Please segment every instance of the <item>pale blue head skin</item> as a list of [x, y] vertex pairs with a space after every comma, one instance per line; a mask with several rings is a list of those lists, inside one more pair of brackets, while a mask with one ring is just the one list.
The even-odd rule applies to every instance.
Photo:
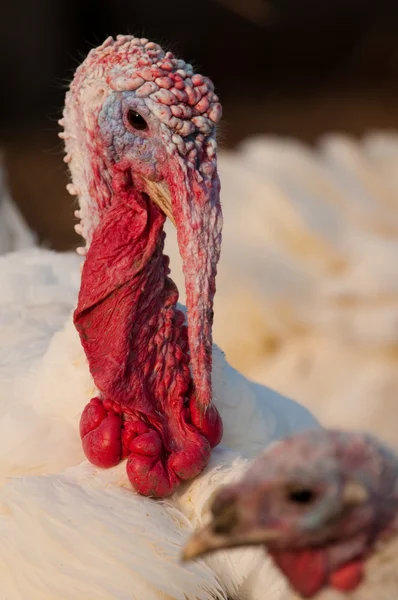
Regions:
[[113, 92], [104, 103], [98, 118], [99, 133], [109, 156], [117, 163], [124, 159], [134, 161], [134, 172], [143, 175], [153, 181], [158, 181], [163, 177], [161, 168], [167, 159], [166, 146], [171, 142], [170, 133], [166, 127], [162, 131], [162, 125], [159, 121], [151, 112], [142, 99], [136, 98], [135, 93], [130, 91], [124, 92]]

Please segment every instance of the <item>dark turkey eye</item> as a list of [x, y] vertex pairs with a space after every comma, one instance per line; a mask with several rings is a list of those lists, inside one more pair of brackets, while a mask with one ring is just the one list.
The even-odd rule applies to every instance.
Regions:
[[310, 504], [314, 501], [316, 497], [316, 493], [310, 488], [298, 486], [294, 486], [289, 489], [287, 497], [289, 501], [295, 503], [295, 504], [306, 505]]
[[132, 128], [139, 131], [146, 130], [148, 127], [147, 123], [143, 117], [138, 113], [134, 110], [130, 109], [127, 114], [127, 119]]

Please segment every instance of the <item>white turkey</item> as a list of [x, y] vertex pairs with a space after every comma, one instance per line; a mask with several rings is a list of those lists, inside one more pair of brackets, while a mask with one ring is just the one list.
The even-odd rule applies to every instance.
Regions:
[[[263, 546], [269, 555], [264, 555], [264, 563], [272, 561], [285, 576], [301, 599], [316, 597], [320, 600], [342, 600], [348, 595], [351, 600], [393, 600], [398, 595], [398, 455], [369, 434], [320, 430], [293, 436], [277, 443], [254, 461], [241, 480], [218, 490], [212, 499], [208, 524], [193, 534], [184, 551], [185, 560], [223, 549], [247, 546]], [[288, 591], [284, 597], [288, 600], [298, 597]]]
[[[122, 35], [92, 51], [77, 71], [67, 96], [62, 124], [72, 180], [67, 189], [79, 197], [79, 230], [86, 243], [79, 251], [84, 258], [37, 249], [0, 257], [0, 393], [0, 474], [4, 484], [0, 492], [0, 576], [2, 592], [8, 599], [84, 598], [109, 599], [262, 598], [264, 588], [275, 589], [275, 600], [284, 581], [266, 566], [256, 549], [186, 567], [176, 561], [188, 532], [201, 521], [208, 498], [216, 487], [241, 475], [251, 457], [277, 438], [318, 425], [309, 412], [294, 402], [262, 386], [251, 383], [226, 364], [223, 354], [211, 345], [212, 307], [220, 242], [221, 219], [216, 158], [215, 125], [222, 112], [210, 80], [194, 73], [191, 67], [147, 40]], [[175, 222], [185, 267], [188, 328], [184, 311], [176, 306], [178, 291], [168, 276], [168, 261], [163, 253], [165, 215]], [[163, 503], [144, 496], [166, 497]]]

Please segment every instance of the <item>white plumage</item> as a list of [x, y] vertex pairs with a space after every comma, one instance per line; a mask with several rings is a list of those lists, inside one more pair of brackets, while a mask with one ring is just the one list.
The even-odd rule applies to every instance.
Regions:
[[[4, 598], [173, 598], [224, 598], [255, 599], [284, 600], [285, 585], [261, 551], [249, 550], [217, 555], [190, 567], [178, 565], [177, 556], [191, 529], [205, 519], [207, 499], [219, 484], [240, 476], [249, 458], [274, 439], [315, 425], [310, 415], [295, 403], [259, 385], [252, 384], [227, 365], [220, 350], [214, 349], [214, 398], [225, 425], [224, 446], [233, 450], [217, 449], [206, 472], [180, 490], [170, 501], [159, 503], [134, 495], [128, 486], [123, 465], [103, 472], [85, 462], [77, 429], [82, 408], [93, 393], [93, 385], [70, 315], [76, 299], [80, 276], [78, 257], [36, 249], [0, 257], [0, 479], [11, 477], [1, 490], [0, 573]], [[249, 140], [235, 153], [222, 153], [219, 162], [223, 188], [225, 224], [224, 243], [216, 301], [215, 338], [229, 349], [236, 363], [245, 354], [244, 369], [307, 404], [328, 424], [373, 429], [391, 442], [396, 441], [394, 413], [397, 384], [395, 359], [397, 307], [395, 303], [397, 236], [396, 207], [398, 142], [394, 136], [372, 136], [357, 144], [344, 138], [329, 138], [317, 154], [299, 144], [267, 139]], [[174, 276], [182, 292], [172, 239], [170, 235], [168, 246]]]
[[123, 464], [108, 471], [98, 470], [84, 460], [78, 428], [81, 411], [94, 392], [85, 357], [70, 317], [79, 285], [80, 259], [74, 255], [37, 249], [0, 256], [0, 333], [2, 341], [0, 352], [0, 477], [4, 485], [0, 493], [0, 569], [2, 588], [10, 599], [35, 598], [121, 598], [234, 598], [261, 599], [266, 586], [274, 590], [272, 598], [279, 600], [284, 584], [260, 551], [246, 550], [188, 567], [179, 565], [177, 559], [183, 544], [193, 527], [205, 518], [206, 502], [218, 485], [239, 476], [252, 455], [278, 437], [316, 425], [310, 414], [295, 403], [247, 380], [229, 366], [218, 349], [214, 349], [214, 399], [223, 419], [225, 430], [224, 445], [232, 450], [216, 448], [210, 465], [200, 477], [185, 486], [167, 502], [157, 502], [135, 495], [129, 487]]

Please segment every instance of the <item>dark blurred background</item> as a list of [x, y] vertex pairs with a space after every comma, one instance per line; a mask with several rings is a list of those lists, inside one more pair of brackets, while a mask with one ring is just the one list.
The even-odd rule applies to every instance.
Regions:
[[232, 146], [248, 135], [261, 132], [293, 136], [312, 143], [324, 132], [341, 131], [357, 135], [373, 128], [398, 128], [398, 0], [392, 0], [250, 0], [150, 0], [130, 2], [120, 0], [1, 0], [0, 13], [0, 145], [4, 148], [12, 193], [32, 227], [38, 231], [44, 243], [58, 249], [71, 248], [76, 242], [72, 226], [73, 200], [65, 193], [66, 169], [62, 159], [62, 146], [57, 134], [65, 90], [74, 70], [90, 48], [100, 43], [109, 35], [132, 33], [144, 36], [159, 42], [195, 65], [214, 80], [224, 106], [223, 146]]

